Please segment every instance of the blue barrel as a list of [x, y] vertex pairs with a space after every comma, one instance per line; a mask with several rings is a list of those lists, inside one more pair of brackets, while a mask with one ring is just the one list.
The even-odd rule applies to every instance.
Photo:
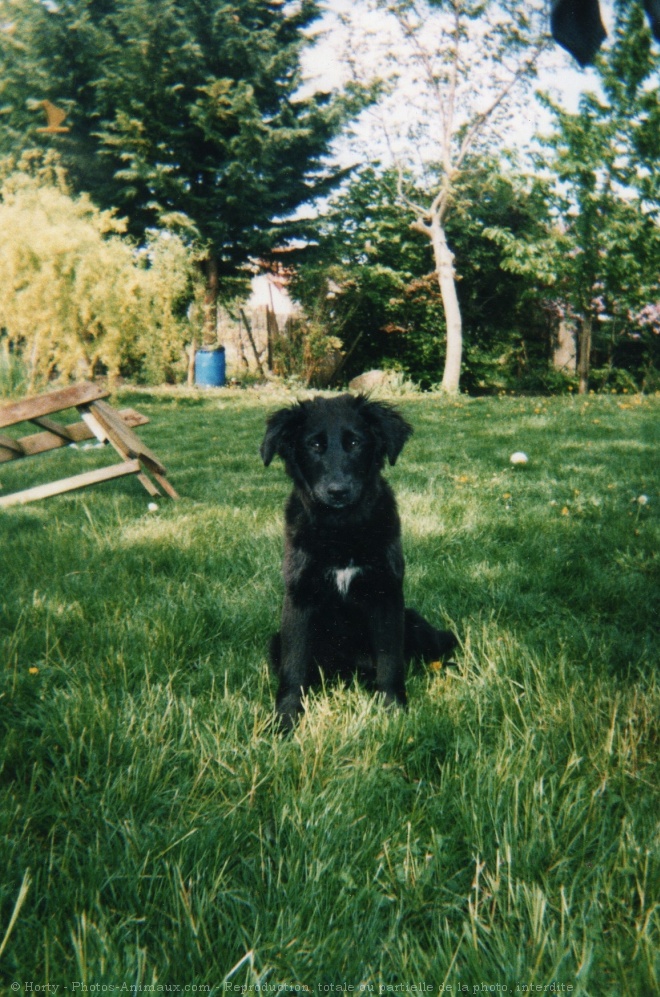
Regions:
[[224, 347], [211, 350], [200, 349], [196, 352], [195, 361], [195, 384], [203, 387], [220, 387], [225, 385], [226, 377], [225, 352]]

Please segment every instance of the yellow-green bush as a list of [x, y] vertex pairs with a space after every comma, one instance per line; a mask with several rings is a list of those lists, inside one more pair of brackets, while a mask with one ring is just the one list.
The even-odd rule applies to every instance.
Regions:
[[185, 315], [185, 305], [193, 294], [195, 273], [193, 252], [178, 236], [165, 232], [154, 232], [145, 246], [138, 248], [125, 236], [125, 223], [112, 212], [99, 210], [85, 194], [73, 197], [55, 157], [32, 152], [17, 163], [6, 163], [0, 183], [0, 333], [22, 357], [27, 367], [30, 385], [56, 376], [62, 379], [89, 377], [102, 368], [112, 378], [125, 371], [154, 383], [173, 375], [192, 331]]

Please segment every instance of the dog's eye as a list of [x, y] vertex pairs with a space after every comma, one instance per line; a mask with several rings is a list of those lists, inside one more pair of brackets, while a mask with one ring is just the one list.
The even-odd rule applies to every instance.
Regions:
[[325, 447], [325, 441], [320, 437], [316, 437], [308, 440], [307, 445], [310, 450], [315, 453], [320, 453], [324, 451]]
[[358, 449], [361, 443], [360, 438], [351, 434], [347, 434], [347, 435], [344, 439], [344, 446], [345, 450], [350, 451], [354, 451]]

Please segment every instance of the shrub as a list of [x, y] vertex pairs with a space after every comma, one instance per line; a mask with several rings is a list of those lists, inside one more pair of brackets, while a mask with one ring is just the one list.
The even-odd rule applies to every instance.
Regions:
[[0, 179], [0, 285], [6, 290], [0, 301], [0, 329], [6, 342], [24, 358], [29, 387], [57, 376], [65, 381], [106, 371], [111, 378], [127, 371], [141, 379], [156, 383], [171, 375], [191, 331], [184, 311], [193, 294], [195, 261], [192, 251], [178, 236], [165, 232], [152, 232], [144, 246], [138, 248], [124, 236], [125, 224], [113, 211], [100, 211], [87, 195], [71, 196], [64, 173], [53, 154], [28, 153], [17, 163], [6, 161]]

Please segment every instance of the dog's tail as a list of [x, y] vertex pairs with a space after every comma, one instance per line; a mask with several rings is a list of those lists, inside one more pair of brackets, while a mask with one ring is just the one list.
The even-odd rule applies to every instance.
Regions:
[[446, 660], [451, 654], [457, 644], [457, 639], [453, 633], [440, 630], [434, 627], [414, 609], [406, 608], [405, 613], [405, 627], [404, 650], [406, 661], [420, 661], [427, 663]]

